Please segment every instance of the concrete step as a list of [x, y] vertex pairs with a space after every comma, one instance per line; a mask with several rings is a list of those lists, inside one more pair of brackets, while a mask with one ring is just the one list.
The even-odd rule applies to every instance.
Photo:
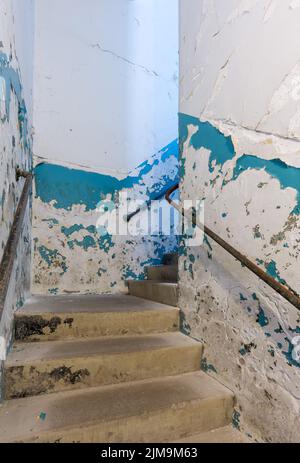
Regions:
[[139, 380], [154, 377], [176, 375], [199, 370], [202, 352], [202, 344], [190, 338], [179, 333], [167, 333], [128, 337], [105, 337], [86, 340], [63, 341], [36, 343], [20, 343], [15, 345], [5, 364], [5, 399], [18, 398], [53, 392]]
[[178, 266], [176, 265], [162, 265], [160, 266], [151, 266], [146, 268], [146, 273], [148, 280], [164, 281], [169, 282], [177, 282], [178, 280]]
[[179, 257], [177, 253], [168, 253], [170, 254], [166, 254], [163, 256], [162, 263], [164, 265], [177, 265], [178, 267], [178, 263]]
[[178, 303], [178, 287], [177, 283], [156, 281], [154, 280], [145, 280], [143, 281], [128, 281], [129, 292], [131, 295], [165, 304], [176, 307]]
[[21, 309], [16, 312], [15, 321], [15, 339], [23, 342], [57, 340], [78, 337], [93, 337], [130, 335], [177, 331], [179, 326], [179, 311], [173, 307], [126, 295], [106, 295], [102, 296], [94, 295], [68, 295], [64, 296], [32, 296]]
[[0, 442], [83, 442], [106, 443], [137, 443], [141, 442], [164, 443], [193, 434], [196, 430], [201, 433], [230, 424], [233, 408], [233, 394], [203, 372], [182, 375], [95, 388], [63, 392], [7, 401], [0, 408]]
[[207, 432], [194, 435], [182, 439], [178, 439], [172, 442], [176, 444], [179, 443], [185, 444], [208, 443], [251, 443], [251, 441], [243, 434], [236, 429], [235, 429], [231, 425], [220, 428], [212, 430]]

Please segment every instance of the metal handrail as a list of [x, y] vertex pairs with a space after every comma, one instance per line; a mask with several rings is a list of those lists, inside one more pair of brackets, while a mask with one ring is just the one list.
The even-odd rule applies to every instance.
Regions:
[[169, 186], [168, 188], [166, 188], [162, 191], [156, 196], [152, 198], [147, 201], [133, 212], [128, 214], [126, 217], [126, 221], [128, 222], [136, 215], [143, 210], [147, 208], [151, 205], [152, 201], [157, 201], [162, 198], [166, 198], [165, 197], [168, 192], [170, 188]]
[[21, 177], [25, 178], [25, 181], [21, 196], [14, 217], [14, 219], [3, 254], [0, 265], [0, 321], [1, 319], [9, 286], [11, 275], [17, 251], [19, 239], [22, 231], [23, 221], [29, 196], [31, 191], [32, 181], [33, 177], [32, 173], [18, 169], [16, 171], [16, 180], [18, 181]]
[[[257, 276], [300, 311], [300, 298], [296, 291], [289, 287], [282, 284], [269, 275], [254, 263], [247, 257], [238, 251], [206, 226], [197, 222], [194, 216], [190, 219], [194, 225], [199, 227], [203, 232], [235, 258], [244, 266]], [[168, 190], [165, 197], [168, 203], [178, 210], [180, 214], [185, 215], [183, 209], [171, 199], [171, 195], [179, 188], [179, 183]]]

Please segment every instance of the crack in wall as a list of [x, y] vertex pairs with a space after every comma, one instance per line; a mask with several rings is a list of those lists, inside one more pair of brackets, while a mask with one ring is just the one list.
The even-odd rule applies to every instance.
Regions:
[[98, 43], [94, 44], [91, 44], [92, 48], [96, 48], [98, 49], [102, 52], [110, 55], [116, 58], [121, 60], [130, 65], [138, 68], [142, 70], [146, 73], [154, 77], [159, 77], [159, 74], [155, 71], [147, 68], [147, 67], [140, 64], [134, 62], [118, 54], [111, 50], [107, 49], [103, 47]]

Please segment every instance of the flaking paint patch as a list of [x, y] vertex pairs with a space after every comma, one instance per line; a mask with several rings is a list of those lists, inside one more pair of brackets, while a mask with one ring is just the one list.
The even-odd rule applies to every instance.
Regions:
[[218, 373], [216, 369], [212, 364], [208, 363], [207, 359], [205, 358], [204, 357], [201, 361], [201, 370], [207, 373], [208, 373], [212, 372], [217, 374]]
[[[239, 189], [241, 184], [248, 183], [247, 173], [262, 172], [268, 174], [269, 182], [257, 182], [257, 197], [259, 197], [260, 185], [264, 184], [271, 191], [274, 181], [278, 181], [279, 189], [286, 190], [286, 198], [291, 198], [288, 211], [286, 205], [273, 204], [277, 215], [284, 216], [284, 224], [277, 234], [283, 234], [287, 239], [285, 243], [276, 242], [277, 246], [271, 250], [273, 259], [270, 259], [269, 244], [275, 245], [275, 241], [269, 230], [265, 233], [266, 225], [256, 222], [252, 228], [255, 237], [261, 240], [260, 249], [257, 254], [266, 256], [262, 260], [268, 273], [279, 281], [283, 282], [288, 281], [281, 273], [290, 268], [290, 264], [277, 261], [288, 255], [282, 251], [290, 246], [290, 241], [293, 240], [294, 257], [297, 257], [300, 251], [299, 243], [295, 240], [295, 231], [299, 226], [296, 219], [290, 238], [285, 231], [288, 223], [292, 220], [292, 216], [298, 216], [300, 211], [299, 202], [300, 197], [299, 190], [300, 169], [278, 159], [271, 160], [261, 159], [257, 156], [243, 154], [235, 152], [233, 143], [229, 135], [224, 136], [218, 129], [217, 134], [217, 142], [210, 141], [215, 130], [209, 131], [201, 130], [202, 122], [193, 117], [180, 115], [180, 127], [181, 164], [185, 165], [189, 160], [182, 153], [183, 145], [188, 150], [193, 152], [192, 163], [198, 154], [198, 169], [203, 169], [207, 159], [209, 171], [210, 182], [205, 185], [204, 190], [198, 192], [198, 199], [207, 200], [207, 192], [212, 196], [209, 186], [214, 186], [214, 201], [224, 208], [225, 202], [229, 193], [235, 189], [229, 185], [234, 181], [240, 180]], [[191, 184], [190, 193], [195, 197], [194, 190], [200, 190], [191, 174], [190, 179]], [[245, 201], [247, 216], [251, 216], [250, 207], [253, 197], [249, 201]], [[266, 209], [261, 209], [260, 214], [262, 222], [267, 213]], [[237, 210], [233, 215], [232, 220], [236, 221]], [[223, 156], [219, 155], [217, 150], [223, 151]], [[224, 238], [228, 233], [229, 229], [225, 229]], [[219, 139], [223, 136], [223, 144]], [[219, 214], [224, 218], [223, 211]], [[247, 193], [243, 185], [243, 190]], [[252, 258], [257, 259], [257, 255]]]
[[[101, 200], [105, 200], [109, 196], [111, 201], [114, 201], [118, 192], [132, 189], [136, 191], [139, 187], [151, 199], [164, 190], [166, 184], [176, 181], [177, 177], [178, 142], [175, 140], [163, 149], [156, 155], [148, 161], [144, 162], [136, 169], [123, 179], [119, 179], [110, 175], [93, 172], [77, 169], [73, 169], [60, 165], [46, 163], [46, 162], [38, 164], [35, 168], [35, 178], [36, 196], [43, 202], [47, 204], [52, 203], [55, 208], [60, 209], [71, 210], [74, 205], [83, 205], [86, 211], [95, 210]], [[156, 177], [152, 183], [147, 182], [148, 177], [155, 172]], [[163, 169], [165, 163], [170, 170]]]
[[[32, 162], [31, 141], [31, 129], [24, 97], [21, 79], [21, 71], [17, 54], [15, 48], [15, 40], [16, 22], [13, 16], [12, 3], [5, 0], [1, 3], [0, 20], [1, 39], [0, 44], [0, 177], [0, 259], [1, 259], [9, 234], [24, 182], [16, 180], [16, 167], [31, 171]], [[4, 307], [0, 314], [0, 359], [5, 359], [12, 343], [13, 321], [15, 311], [23, 304], [29, 289], [30, 247], [31, 223], [31, 205], [29, 204], [26, 209], [21, 235]], [[0, 365], [0, 402], [2, 399], [2, 369]]]
[[290, 213], [300, 215], [300, 168], [296, 168], [292, 166], [289, 166], [284, 162], [279, 159], [269, 160], [260, 159], [259, 157], [247, 155], [244, 155], [238, 159], [233, 172], [232, 180], [236, 180], [241, 174], [249, 169], [264, 170], [273, 178], [278, 180], [282, 189], [291, 188], [297, 192], [296, 197], [296, 203], [295, 207]]
[[[246, 410], [239, 418], [239, 426], [244, 428], [247, 421], [246, 413], [251, 413], [251, 398], [243, 396], [240, 391], [245, 387], [240, 376], [244, 372], [251, 377], [251, 368], [256, 371], [261, 381], [267, 381], [260, 371], [262, 362], [269, 377], [289, 394], [300, 399], [300, 385], [297, 379], [300, 364], [294, 360], [292, 340], [299, 328], [297, 313], [272, 292], [265, 289], [238, 263], [233, 263], [225, 252], [221, 252], [219, 247], [206, 239], [202, 248], [182, 248], [180, 263], [180, 303], [190, 335], [205, 342], [207, 355], [222, 381], [234, 390], [240, 402]], [[287, 157], [284, 162], [279, 159], [260, 159], [259, 155], [248, 155], [235, 149], [238, 144], [238, 135], [235, 130], [234, 152], [226, 148], [222, 157], [211, 151], [216, 145], [209, 140], [201, 141], [201, 123], [184, 115], [181, 119], [181, 161], [184, 166], [181, 184], [181, 199], [205, 198], [206, 224], [230, 242], [234, 240], [235, 247], [259, 263], [269, 274], [282, 283], [286, 282], [297, 290], [299, 283], [295, 277], [298, 268], [299, 244], [296, 236], [299, 228], [298, 209], [300, 176], [298, 167], [289, 166]], [[278, 386], [266, 386], [262, 392], [258, 384], [255, 389], [269, 408], [270, 396], [279, 398]], [[230, 134], [229, 128], [219, 148], [227, 147]], [[225, 211], [230, 211], [225, 221], [222, 215]], [[195, 256], [195, 263], [190, 260], [189, 255]], [[258, 433], [258, 422], [253, 434]], [[231, 344], [236, 347], [233, 353]], [[219, 129], [218, 137], [223, 135]], [[280, 376], [281, 371], [287, 376]], [[209, 132], [202, 131], [203, 136]], [[291, 247], [294, 253], [288, 252]]]
[[6, 84], [2, 86], [3, 91], [5, 92], [2, 97], [5, 103], [5, 114], [2, 115], [1, 119], [2, 123], [8, 122], [8, 124], [10, 120], [10, 116], [11, 98], [12, 92], [16, 96], [18, 107], [18, 114], [19, 132], [20, 138], [24, 146], [24, 150], [28, 148], [28, 133], [27, 112], [25, 102], [22, 96], [22, 88], [20, 76], [19, 71], [12, 66], [10, 58], [4, 53], [0, 51], [0, 76]]
[[[177, 239], [175, 235], [161, 236], [155, 234], [146, 236], [118, 236], [112, 231], [104, 229], [97, 221], [103, 211], [114, 211], [114, 202], [126, 192], [129, 201], [139, 200], [143, 203], [165, 192], [168, 187], [178, 182], [178, 141], [175, 140], [151, 158], [143, 163], [123, 178], [106, 174], [97, 173], [44, 162], [37, 165], [35, 170], [34, 233], [34, 268], [33, 281], [34, 291], [38, 293], [47, 293], [54, 287], [57, 294], [79, 290], [83, 293], [96, 293], [126, 292], [124, 280], [133, 278], [138, 279], [145, 278], [145, 265], [158, 265], [165, 253], [175, 251], [177, 246]], [[168, 213], [171, 209], [166, 205]]]
[[208, 122], [202, 122], [197, 118], [185, 114], [179, 113], [179, 126], [180, 142], [181, 144], [185, 143], [188, 137], [188, 127], [191, 126], [195, 127], [195, 131], [190, 138], [189, 143], [196, 151], [202, 148], [206, 149], [210, 151], [209, 164], [209, 169], [212, 173], [217, 167], [222, 172], [222, 167], [225, 162], [231, 159], [235, 156], [234, 146], [230, 137], [225, 137], [221, 132]]
[[[180, 128], [181, 180], [181, 200], [201, 199], [205, 200], [205, 219], [206, 225], [280, 281], [284, 281], [299, 293], [300, 224], [299, 215], [300, 152], [299, 135], [299, 64], [298, 43], [293, 38], [297, 33], [299, 21], [298, 1], [259, 0], [219, 2], [217, 14], [212, 2], [194, 2], [188, 10], [181, 0], [182, 20], [180, 94], [183, 127]], [[297, 310], [233, 259], [211, 240], [212, 252], [205, 244], [199, 249], [181, 249], [179, 265], [180, 307], [190, 328], [190, 335], [205, 344], [205, 354], [218, 371], [217, 378], [234, 392], [237, 402], [232, 423], [261, 442], [298, 442], [300, 425], [299, 414], [300, 392], [299, 365], [294, 361], [291, 341], [297, 334], [300, 322]], [[208, 123], [219, 131], [226, 140], [230, 139], [234, 147], [234, 156], [213, 155], [210, 140], [201, 140], [201, 123]], [[191, 252], [197, 257], [193, 267], [193, 278], [185, 262]], [[280, 21], [287, 25], [277, 42], [276, 35]], [[284, 43], [290, 43], [288, 55]], [[200, 140], [200, 144], [193, 143], [195, 136]], [[243, 36], [243, 41], [236, 41], [237, 36]], [[249, 348], [252, 342], [257, 348]]]

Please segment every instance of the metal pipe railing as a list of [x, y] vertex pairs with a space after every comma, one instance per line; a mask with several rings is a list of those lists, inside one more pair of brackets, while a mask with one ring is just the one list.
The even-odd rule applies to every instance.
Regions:
[[[300, 310], [300, 296], [291, 288], [282, 284], [269, 275], [247, 257], [238, 251], [206, 226], [202, 224], [197, 223], [196, 219], [193, 216], [191, 219], [193, 224], [199, 227], [203, 232], [224, 249], [242, 264], [274, 290], [299, 310]], [[179, 188], [179, 184], [178, 184], [169, 189], [165, 197], [168, 203], [178, 210], [180, 214], [185, 215], [183, 209], [171, 199], [171, 195]]]
[[31, 191], [33, 175], [29, 172], [18, 169], [16, 171], [16, 180], [18, 181], [21, 177], [25, 178], [25, 181], [21, 195], [14, 217], [13, 223], [9, 235], [3, 254], [0, 265], [0, 321], [1, 319], [9, 286], [9, 285], [14, 263], [16, 257], [19, 240], [22, 230], [24, 218], [29, 196]]
[[126, 216], [126, 221], [128, 222], [136, 215], [143, 210], [144, 210], [150, 206], [152, 202], [153, 201], [157, 201], [163, 198], [165, 198], [166, 195], [169, 190], [169, 186], [168, 188], [166, 188], [155, 196], [147, 201], [142, 205], [134, 211], [130, 213]]

